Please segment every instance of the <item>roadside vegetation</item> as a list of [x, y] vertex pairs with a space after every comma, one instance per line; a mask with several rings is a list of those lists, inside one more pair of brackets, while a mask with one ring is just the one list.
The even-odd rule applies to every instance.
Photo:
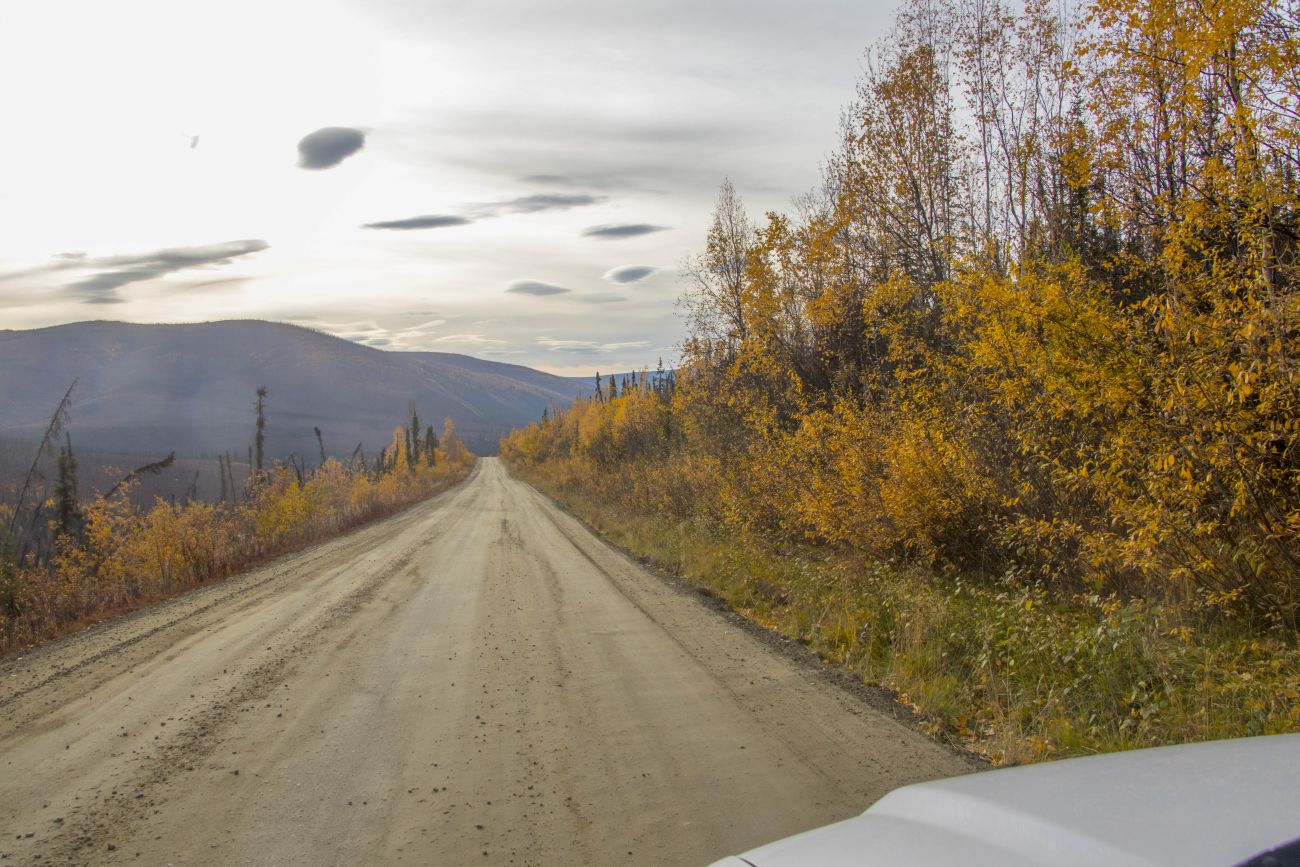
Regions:
[[797, 216], [771, 213], [755, 225], [730, 183], [723, 185], [704, 252], [688, 264], [690, 332], [678, 370], [599, 383], [595, 395], [505, 438], [501, 452], [515, 471], [542, 486], [619, 542], [711, 587], [737, 607], [902, 694], [941, 732], [1007, 761], [1233, 735], [1300, 730], [1300, 381], [1297, 374], [1300, 248], [1300, 14], [1281, 0], [1094, 0], [1068, 21], [1055, 3], [905, 2], [893, 35], [873, 49], [821, 187], [800, 201]]
[[[53, 453], [66, 420], [68, 396], [59, 405], [17, 501], [0, 505], [0, 653], [12, 651], [248, 569], [260, 563], [394, 513], [464, 480], [475, 462], [447, 419], [440, 439], [431, 426], [423, 430], [413, 412], [409, 424], [395, 428], [392, 443], [369, 462], [358, 448], [347, 462], [327, 456], [322, 443], [319, 462], [313, 467], [294, 455], [285, 461], [266, 462], [263, 446], [266, 391], [258, 390], [255, 445], [250, 450], [250, 464], [238, 473], [228, 455], [222, 461], [221, 495], [216, 502], [157, 498], [144, 506], [135, 505], [129, 491], [142, 477], [171, 465], [174, 455], [133, 470], [108, 491], [83, 500], [77, 494], [77, 463], [69, 438]], [[53, 467], [52, 479], [46, 484], [42, 466]]]

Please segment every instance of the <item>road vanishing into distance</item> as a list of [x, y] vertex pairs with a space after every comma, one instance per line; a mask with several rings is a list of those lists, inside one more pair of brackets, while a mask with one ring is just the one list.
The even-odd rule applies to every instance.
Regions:
[[232, 579], [0, 662], [0, 864], [83, 863], [270, 865], [446, 864], [698, 864], [858, 812], [897, 785], [971, 771], [974, 766], [865, 703], [684, 588], [652, 573], [604, 543], [493, 459], [482, 459], [467, 483], [399, 515]]

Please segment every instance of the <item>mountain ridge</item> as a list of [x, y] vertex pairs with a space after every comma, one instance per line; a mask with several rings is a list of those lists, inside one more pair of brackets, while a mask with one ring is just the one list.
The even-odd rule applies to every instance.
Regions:
[[91, 447], [138, 453], [177, 451], [182, 454], [242, 453], [253, 440], [255, 389], [267, 386], [267, 454], [277, 457], [318, 453], [313, 427], [322, 429], [328, 453], [347, 456], [359, 442], [368, 454], [389, 444], [394, 426], [405, 423], [413, 403], [423, 423], [441, 432], [443, 418], [450, 417], [467, 445], [480, 454], [494, 453], [499, 436], [540, 416], [548, 404], [567, 405], [584, 389], [572, 380], [522, 366], [447, 353], [390, 351], [366, 346], [301, 326], [255, 319], [179, 324], [137, 324], [96, 320], [28, 330], [0, 330], [0, 435], [38, 439], [59, 397], [76, 378], [70, 429], [75, 439]]

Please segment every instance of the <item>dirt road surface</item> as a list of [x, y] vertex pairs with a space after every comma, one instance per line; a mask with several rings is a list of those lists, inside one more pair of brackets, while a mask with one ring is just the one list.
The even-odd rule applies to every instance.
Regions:
[[464, 485], [398, 516], [226, 582], [0, 662], [0, 864], [84, 863], [268, 865], [445, 864], [697, 864], [858, 812], [896, 785], [970, 771], [972, 765], [861, 702], [613, 549], [489, 458]]

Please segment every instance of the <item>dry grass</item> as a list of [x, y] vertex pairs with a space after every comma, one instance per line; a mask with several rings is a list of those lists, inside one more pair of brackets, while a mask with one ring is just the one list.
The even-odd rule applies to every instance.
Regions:
[[1254, 626], [1191, 610], [1085, 594], [1054, 602], [1033, 588], [1005, 586], [808, 547], [775, 550], [751, 536], [699, 520], [675, 520], [633, 512], [524, 474], [616, 544], [710, 590], [750, 619], [812, 646], [827, 660], [848, 667], [869, 683], [889, 688], [924, 717], [932, 733], [1007, 764], [1181, 742], [1300, 730], [1300, 653], [1282, 634], [1262, 633]]
[[350, 472], [332, 459], [314, 476], [302, 484], [288, 468], [280, 467], [238, 504], [191, 502], [178, 506], [159, 499], [148, 509], [135, 509], [126, 498], [88, 503], [85, 531], [76, 539], [63, 537], [51, 562], [16, 564], [0, 550], [0, 655], [32, 645], [216, 581], [390, 515], [456, 485], [468, 475], [475, 459], [460, 447], [452, 460], [443, 459], [437, 466], [394, 464], [394, 469], [376, 477], [366, 472]]

